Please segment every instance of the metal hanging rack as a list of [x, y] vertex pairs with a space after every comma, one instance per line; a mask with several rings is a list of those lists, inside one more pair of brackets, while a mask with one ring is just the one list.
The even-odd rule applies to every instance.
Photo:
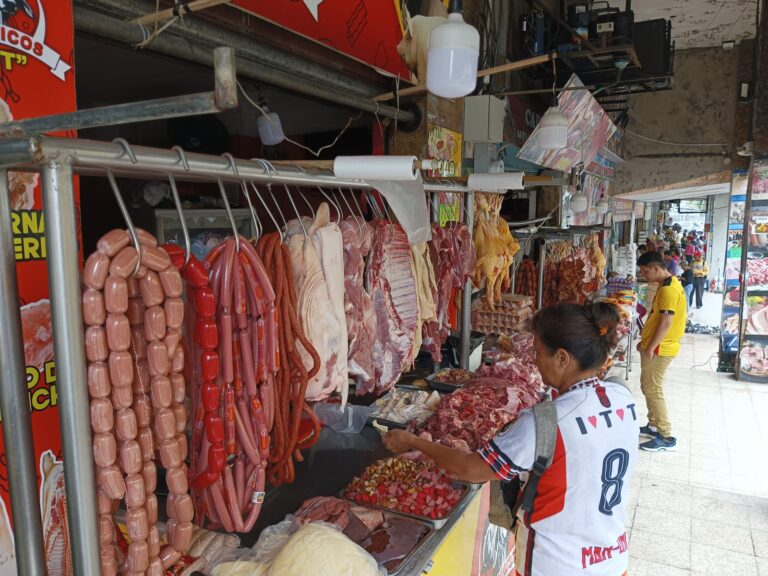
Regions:
[[[32, 137], [0, 139], [0, 238], [5, 249], [0, 260], [0, 321], [9, 335], [0, 353], [0, 371], [4, 384], [0, 389], [0, 405], [6, 437], [7, 461], [16, 533], [25, 535], [16, 539], [17, 556], [22, 573], [45, 576], [45, 562], [36, 470], [25, 382], [25, 368], [16, 272], [12, 249], [11, 211], [8, 196], [7, 169], [42, 173], [43, 202], [46, 218], [45, 236], [48, 247], [49, 282], [63, 452], [70, 536], [74, 571], [79, 574], [95, 574], [99, 568], [96, 498], [92, 452], [79, 268], [77, 260], [78, 246], [73, 181], [74, 174], [119, 178], [148, 179], [170, 179], [174, 189], [177, 181], [248, 184], [258, 193], [258, 184], [304, 187], [321, 187], [349, 191], [369, 190], [373, 187], [362, 180], [337, 178], [327, 174], [316, 174], [281, 167], [280, 172], [264, 161], [235, 159], [230, 156], [214, 156], [129, 145], [126, 141], [107, 142], [38, 136]], [[424, 182], [426, 192], [464, 193], [466, 224], [471, 227], [473, 218], [473, 190], [458, 184], [442, 182]], [[466, 292], [461, 321], [462, 350], [468, 358], [471, 292]]]

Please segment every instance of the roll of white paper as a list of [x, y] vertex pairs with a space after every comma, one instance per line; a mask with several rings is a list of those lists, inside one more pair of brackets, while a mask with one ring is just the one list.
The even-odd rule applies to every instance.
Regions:
[[504, 190], [524, 190], [524, 172], [510, 172], [508, 173], [477, 173], [469, 175], [468, 184], [468, 188], [477, 191], [482, 191], [487, 190], [491, 191]]
[[397, 181], [416, 180], [419, 175], [418, 168], [419, 164], [415, 156], [338, 156], [334, 161], [334, 175], [339, 178], [350, 178], [368, 180], [378, 180]]

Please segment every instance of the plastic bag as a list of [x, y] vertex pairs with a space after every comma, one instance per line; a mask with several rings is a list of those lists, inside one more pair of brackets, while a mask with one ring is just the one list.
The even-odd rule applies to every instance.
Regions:
[[310, 574], [314, 576], [386, 576], [386, 570], [379, 567], [376, 561], [369, 553], [349, 539], [337, 526], [321, 522], [312, 522], [301, 527], [288, 541], [279, 552], [271, 564], [265, 576], [304, 576]]
[[374, 410], [372, 407], [347, 404], [342, 412], [340, 404], [330, 403], [317, 403], [314, 407], [315, 413], [320, 421], [337, 432], [345, 434], [358, 434], [365, 426], [369, 416]]
[[369, 184], [382, 193], [408, 237], [409, 243], [411, 245], [429, 241], [432, 237], [429, 213], [425, 198], [423, 181], [420, 176], [414, 181], [382, 181], [368, 180]]
[[314, 576], [388, 576], [385, 568], [379, 566], [371, 555], [344, 535], [337, 526], [321, 522], [313, 522], [301, 527], [290, 514], [281, 522], [265, 529], [252, 549], [221, 550], [211, 558], [205, 572], [211, 576], [304, 576], [310, 574]]

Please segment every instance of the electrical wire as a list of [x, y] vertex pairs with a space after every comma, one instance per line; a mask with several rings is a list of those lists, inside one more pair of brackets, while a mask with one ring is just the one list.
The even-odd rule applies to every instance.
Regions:
[[[349, 128], [354, 121], [362, 117], [364, 111], [361, 111], [356, 115], [349, 117], [343, 129], [339, 132], [331, 143], [321, 147], [316, 151], [284, 135], [285, 141], [298, 147], [308, 152], [318, 159], [323, 151], [333, 147], [337, 144], [341, 137]], [[257, 110], [276, 128], [281, 128], [267, 113], [262, 106], [261, 106], [248, 95], [242, 84], [238, 81], [237, 83], [238, 87], [247, 101]]]
[[716, 147], [728, 146], [730, 143], [692, 143], [672, 142], [660, 140], [645, 136], [628, 129], [626, 129], [625, 132], [642, 139], [656, 143], [665, 145], [689, 147]]

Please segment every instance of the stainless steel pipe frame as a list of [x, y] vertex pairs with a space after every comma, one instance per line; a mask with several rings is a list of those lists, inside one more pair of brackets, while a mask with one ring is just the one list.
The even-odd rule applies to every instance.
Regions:
[[17, 572], [22, 575], [46, 576], [46, 563], [42, 545], [43, 537], [37, 475], [28, 396], [15, 260], [14, 256], [10, 201], [6, 170], [0, 170], [0, 246], [4, 248], [0, 252], [0, 323], [7, 337], [0, 348], [0, 406], [9, 480], [15, 541]]
[[[137, 178], [159, 178], [172, 174], [180, 180], [241, 181], [336, 188], [366, 189], [372, 187], [363, 180], [338, 179], [333, 176], [281, 169], [278, 173], [262, 163], [189, 153], [183, 161], [176, 151], [85, 140], [48, 137], [0, 139], [0, 281], [0, 325], [7, 330], [8, 338], [0, 352], [0, 408], [2, 412], [16, 534], [16, 544], [19, 574], [44, 576], [46, 572], [36, 469], [28, 405], [19, 307], [6, 169], [42, 172], [52, 319], [67, 500], [74, 574], [97, 574], [99, 569], [97, 518], [82, 315], [72, 174], [102, 175], [110, 168], [116, 175]], [[467, 366], [469, 355], [472, 282], [468, 282], [464, 288], [461, 317], [461, 347], [462, 365]], [[426, 191], [464, 193], [466, 224], [472, 228], [474, 216], [474, 192], [466, 187], [449, 183], [426, 182]]]
[[[282, 167], [270, 170], [257, 160], [235, 160], [233, 164], [225, 157], [190, 153], [186, 154], [187, 166], [182, 163], [177, 151], [137, 146], [130, 147], [134, 158], [129, 157], [126, 147], [119, 143], [40, 136], [35, 138], [0, 141], [0, 165], [12, 165], [16, 168], [34, 171], [39, 170], [39, 165], [60, 159], [69, 158], [76, 173], [83, 175], [103, 175], [108, 168], [118, 177], [145, 178], [165, 177], [170, 173], [178, 180], [215, 180], [220, 178], [229, 182], [252, 181], [258, 184], [286, 184], [290, 186], [317, 186], [335, 188], [370, 189], [371, 185], [362, 180], [337, 178], [329, 174], [314, 174], [298, 170], [289, 170]], [[469, 191], [466, 186], [443, 182], [424, 182], [424, 189], [430, 192], [442, 192], [465, 193]]]
[[99, 536], [97, 526], [96, 499], [83, 328], [80, 275], [77, 260], [78, 248], [72, 168], [67, 158], [49, 162], [44, 166], [42, 175], [43, 203], [46, 222], [45, 233], [48, 250], [48, 268], [60, 419], [68, 515], [74, 574], [96, 574], [100, 573]]

